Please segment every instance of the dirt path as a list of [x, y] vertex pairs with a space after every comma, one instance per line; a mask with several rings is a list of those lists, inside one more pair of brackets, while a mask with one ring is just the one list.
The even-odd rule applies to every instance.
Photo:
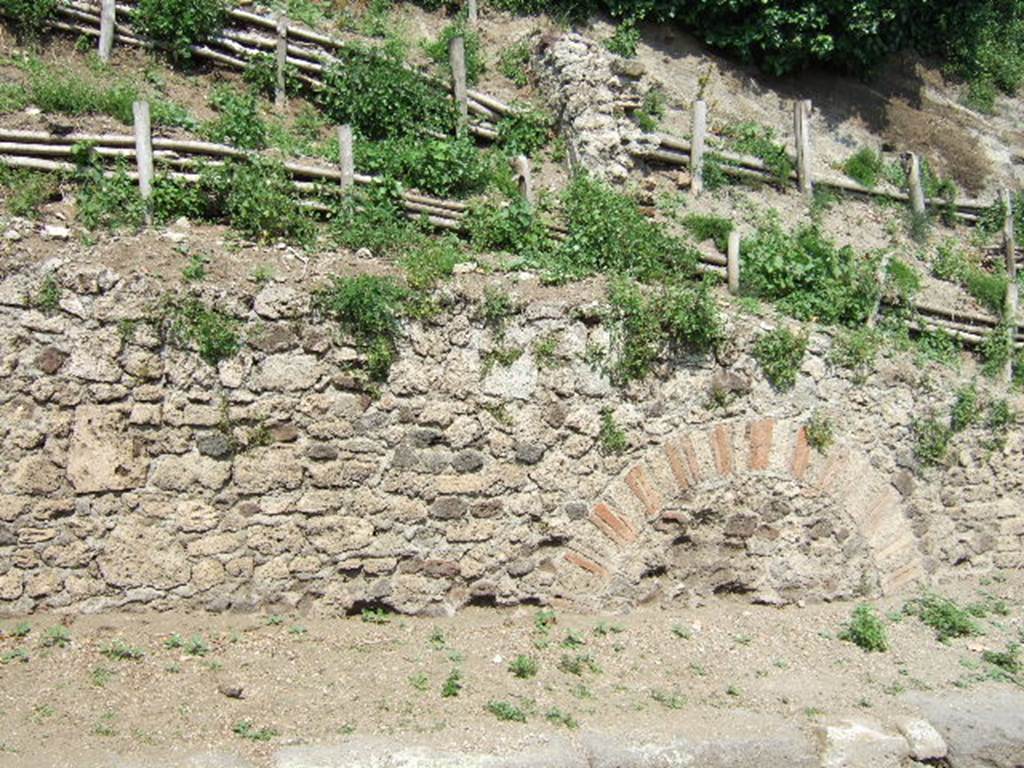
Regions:
[[[651, 606], [626, 616], [591, 617], [527, 609], [471, 609], [453, 618], [364, 617], [316, 619], [299, 616], [168, 614], [153, 615], [45, 616], [5, 619], [0, 627], [0, 764], [7, 766], [75, 766], [135, 764], [109, 761], [112, 754], [153, 766], [153, 755], [187, 765], [184, 755], [215, 754], [218, 765], [282, 765], [288, 746], [326, 744], [343, 745], [382, 739], [446, 750], [508, 754], [555, 744], [570, 744], [597, 732], [619, 744], [641, 744], [719, 735], [756, 737], [784, 732], [806, 740], [817, 725], [848, 715], [870, 716], [885, 724], [917, 710], [907, 697], [915, 692], [966, 694], [966, 688], [1014, 690], [1011, 682], [994, 682], [995, 667], [982, 661], [983, 650], [1001, 651], [1024, 634], [1022, 578], [1000, 582], [972, 580], [940, 589], [962, 604], [987, 604], [991, 610], [977, 622], [985, 634], [939, 643], [933, 630], [901, 612], [905, 597], [876, 603], [886, 620], [891, 650], [872, 654], [837, 638], [853, 606], [845, 604], [779, 609], [723, 600], [699, 607]], [[519, 679], [509, 669], [519, 654], [536, 662], [536, 675]]]

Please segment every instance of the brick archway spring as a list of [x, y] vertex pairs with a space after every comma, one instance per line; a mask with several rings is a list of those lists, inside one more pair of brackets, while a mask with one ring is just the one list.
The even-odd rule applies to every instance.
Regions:
[[825, 456], [810, 447], [804, 427], [792, 421], [760, 420], [728, 420], [672, 436], [647, 451], [620, 473], [589, 506], [586, 517], [578, 521], [556, 564], [560, 596], [579, 605], [594, 609], [636, 600], [623, 597], [622, 583], [636, 580], [637, 564], [655, 548], [666, 549], [665, 526], [687, 522], [675, 501], [753, 478], [765, 483], [797, 483], [805, 495], [830, 502], [830, 508], [860, 538], [867, 553], [873, 590], [890, 595], [926, 576], [916, 537], [904, 512], [904, 498], [888, 477], [872, 466], [866, 455], [850, 443], [835, 444]]

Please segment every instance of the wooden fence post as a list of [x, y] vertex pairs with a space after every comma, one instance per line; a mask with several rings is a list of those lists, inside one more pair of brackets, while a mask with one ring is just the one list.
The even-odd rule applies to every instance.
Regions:
[[343, 190], [347, 190], [351, 189], [354, 183], [354, 160], [353, 135], [351, 126], [346, 124], [338, 128], [338, 136], [341, 171], [341, 186]]
[[100, 14], [100, 31], [98, 53], [101, 61], [108, 62], [111, 56], [114, 37], [116, 14], [115, 0], [102, 0]]
[[909, 157], [907, 171], [908, 187], [912, 212], [917, 216], [924, 216], [926, 212], [926, 206], [921, 175], [920, 161], [915, 153], [909, 153]]
[[511, 164], [516, 176], [516, 180], [519, 191], [522, 197], [531, 205], [534, 203], [534, 197], [532, 183], [531, 165], [529, 159], [524, 155], [519, 155], [512, 159]]
[[727, 283], [730, 294], [737, 295], [739, 292], [740, 276], [740, 254], [741, 238], [739, 232], [735, 229], [730, 231], [728, 238], [727, 259]]
[[794, 103], [794, 128], [798, 183], [799, 188], [802, 194], [809, 195], [813, 193], [813, 173], [812, 168], [813, 158], [811, 146], [810, 117], [812, 109], [811, 100], [799, 100]]
[[286, 105], [286, 84], [285, 71], [287, 58], [288, 18], [283, 14], [277, 16], [276, 62], [275, 105], [277, 109], [283, 109]]
[[454, 97], [458, 111], [458, 131], [461, 135], [468, 123], [468, 103], [467, 80], [464, 37], [456, 36], [451, 39], [449, 43], [450, 66], [452, 71]]
[[705, 100], [698, 100], [693, 103], [690, 149], [690, 171], [691, 181], [690, 190], [693, 195], [698, 196], [702, 194], [704, 188], [703, 177], [703, 164], [705, 141], [707, 106]]
[[478, 5], [477, 0], [467, 0], [466, 9], [467, 7], [467, 23], [471, 28], [475, 28], [478, 24]]
[[135, 101], [133, 105], [134, 128], [139, 190], [145, 205], [146, 211], [145, 215], [147, 224], [152, 224], [152, 213], [150, 203], [153, 188], [154, 174], [154, 167], [151, 130], [150, 107], [148, 101]]
[[1008, 384], [1012, 381], [1013, 370], [1014, 344], [1016, 333], [1019, 304], [1019, 290], [1017, 280], [1016, 249], [1016, 242], [1013, 203], [1009, 190], [1003, 189], [1002, 194], [1002, 200], [1005, 216], [1003, 228], [1006, 272], [1008, 279], [1004, 311], [1011, 354], [1006, 362], [1002, 373], [1004, 382]]

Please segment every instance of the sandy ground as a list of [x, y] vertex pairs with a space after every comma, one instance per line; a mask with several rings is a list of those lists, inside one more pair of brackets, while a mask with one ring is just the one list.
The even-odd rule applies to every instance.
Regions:
[[[1011, 687], [985, 678], [992, 668], [981, 661], [983, 650], [1001, 650], [1024, 634], [1024, 574], [1004, 579], [973, 578], [937, 587], [963, 604], [1002, 598], [1009, 612], [978, 620], [985, 634], [940, 643], [931, 629], [900, 611], [911, 594], [875, 602], [886, 619], [891, 650], [872, 654], [837, 638], [854, 605], [826, 604], [781, 609], [720, 600], [693, 607], [668, 604], [648, 606], [628, 615], [582, 616], [557, 611], [546, 632], [538, 628], [538, 607], [469, 609], [452, 618], [383, 617], [384, 622], [296, 615], [119, 614], [11, 617], [0, 622], [0, 762], [6, 766], [89, 766], [112, 754], [139, 758], [214, 749], [234, 753], [261, 766], [281, 746], [323, 743], [374, 736], [456, 750], [507, 752], [591, 729], [634, 743], [747, 727], [758, 718], [783, 719], [807, 729], [838, 715], [867, 714], [886, 723], [911, 710], [903, 693]], [[528, 722], [501, 721], [486, 708], [495, 700], [521, 707]], [[537, 664], [536, 676], [519, 680], [508, 667], [518, 655], [530, 656]], [[442, 687], [454, 669], [460, 672], [461, 689], [456, 696], [442, 696]], [[202, 641], [199, 654], [169, 642], [174, 635]], [[119, 644], [142, 653], [139, 659], [117, 659], [108, 653]], [[67, 646], [46, 644], [54, 626], [65, 627]], [[573, 719], [575, 728], [547, 717], [554, 712]], [[582, 669], [570, 670], [563, 659], [582, 660]]]

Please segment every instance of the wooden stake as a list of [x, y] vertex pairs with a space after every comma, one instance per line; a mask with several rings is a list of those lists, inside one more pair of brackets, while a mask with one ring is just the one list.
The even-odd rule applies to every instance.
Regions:
[[467, 20], [468, 24], [471, 28], [475, 28], [478, 23], [478, 5], [477, 0], [467, 0]]
[[534, 197], [532, 183], [531, 165], [529, 159], [524, 155], [517, 155], [511, 162], [512, 167], [516, 175], [517, 186], [522, 197], [531, 205], [534, 203]]
[[458, 110], [458, 132], [461, 133], [466, 127], [468, 123], [468, 107], [467, 76], [465, 58], [465, 45], [463, 36], [457, 36], [450, 39], [449, 48], [450, 64], [452, 72], [454, 97]]
[[702, 194], [704, 186], [703, 179], [703, 163], [706, 127], [707, 106], [705, 101], [699, 100], [694, 102], [692, 116], [692, 132], [690, 144], [690, 165], [691, 183], [690, 190], [693, 195], [698, 196]]
[[150, 200], [152, 195], [154, 176], [153, 154], [150, 113], [150, 107], [148, 101], [135, 101], [133, 105], [133, 109], [136, 155], [139, 187], [140, 194], [146, 206], [146, 223], [151, 225], [152, 219]]
[[798, 184], [801, 194], [810, 195], [813, 190], [811, 140], [810, 129], [810, 116], [812, 108], [811, 100], [799, 100], [794, 103], [794, 130], [796, 150]]
[[116, 14], [115, 0], [101, 0], [100, 21], [100, 31], [98, 51], [99, 56], [102, 62], [108, 62], [111, 56], [114, 37]]
[[288, 18], [282, 14], [277, 17], [276, 65], [275, 102], [276, 109], [283, 109], [286, 104], [285, 69], [287, 61]]
[[734, 229], [729, 234], [728, 238], [727, 259], [727, 280], [729, 293], [735, 295], [739, 294], [740, 276], [740, 252], [741, 238], [739, 232]]
[[[1008, 279], [1005, 301], [1004, 313], [1010, 345], [1012, 350], [1016, 330], [1019, 305], [1019, 291], [1017, 279], [1016, 248], [1013, 203], [1009, 190], [1004, 189], [1001, 194], [1005, 216], [1003, 228], [1006, 272]], [[1010, 384], [1013, 374], [1013, 355], [1005, 363], [1002, 375], [1005, 384]]]
[[354, 185], [354, 166], [353, 135], [351, 126], [346, 124], [338, 128], [338, 133], [341, 173], [341, 186], [343, 190], [348, 190]]
[[918, 216], [924, 216], [926, 212], [925, 200], [921, 175], [921, 171], [919, 159], [915, 153], [909, 153], [907, 176], [908, 176], [908, 185], [911, 208], [914, 214]]

